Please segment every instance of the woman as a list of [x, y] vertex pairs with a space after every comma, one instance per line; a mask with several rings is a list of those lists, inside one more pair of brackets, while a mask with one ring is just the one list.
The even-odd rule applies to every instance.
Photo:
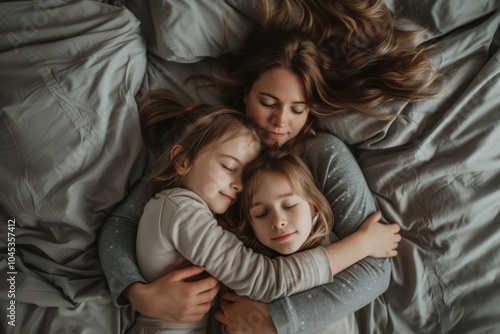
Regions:
[[[341, 239], [354, 232], [365, 219], [377, 209], [361, 172], [348, 148], [339, 139], [321, 132], [314, 136], [316, 118], [351, 110], [385, 119], [388, 115], [371, 112], [370, 108], [396, 98], [411, 101], [432, 96], [430, 89], [435, 80], [424, 49], [417, 50], [401, 47], [407, 45], [396, 30], [383, 31], [394, 22], [380, 1], [356, 2], [356, 6], [367, 5], [364, 11], [345, 1], [337, 2], [349, 10], [338, 9], [336, 5], [322, 12], [315, 1], [306, 4], [296, 1], [302, 6], [300, 19], [295, 18], [293, 9], [279, 16], [278, 24], [286, 29], [273, 28], [272, 20], [268, 21], [249, 38], [226, 76], [215, 78], [215, 85], [222, 94], [225, 102], [245, 110], [248, 117], [260, 128], [263, 142], [268, 146], [276, 142], [290, 147], [304, 159], [317, 179], [335, 214], [334, 232]], [[339, 274], [333, 283], [267, 304], [257, 304], [233, 295], [223, 295], [226, 300], [217, 318], [227, 325], [228, 331], [295, 333], [322, 327], [355, 311], [372, 301], [387, 289], [390, 278], [390, 264], [388, 260], [368, 258]], [[130, 205], [139, 205], [140, 197], [136, 190], [107, 221], [100, 236], [100, 255], [115, 301], [123, 303], [122, 292], [137, 310], [153, 317], [180, 322], [201, 318], [209, 309], [211, 301], [218, 291], [217, 281], [212, 278], [186, 284], [183, 279], [201, 272], [203, 268], [190, 268], [164, 277], [147, 285], [132, 264], [134, 260], [135, 229], [140, 216], [140, 210], [131, 210]], [[338, 20], [322, 21], [324, 29], [306, 23], [313, 17], [324, 17], [324, 15], [338, 15]], [[369, 44], [359, 44], [359, 36], [363, 36], [363, 30], [371, 39]], [[334, 28], [357, 32], [340, 37]], [[349, 46], [359, 47], [357, 52], [341, 52]], [[337, 53], [329, 53], [330, 48], [337, 48]], [[356, 20], [349, 21], [349, 15], [355, 16]]]
[[[201, 273], [192, 268], [190, 272], [182, 272], [162, 278], [150, 284], [138, 283], [146, 281], [133, 269], [136, 228], [141, 212], [139, 203], [142, 196], [142, 189], [135, 189], [106, 222], [100, 235], [99, 254], [115, 300], [128, 285], [125, 295], [137, 311], [148, 316], [175, 322], [193, 321], [207, 312], [211, 301], [217, 292], [217, 282], [211, 278], [196, 282], [183, 283], [181, 279]], [[291, 311], [290, 304], [296, 304], [295, 312], [303, 317], [305, 309], [318, 312], [299, 321], [314, 328], [342, 318], [358, 309], [385, 291], [389, 283], [390, 265], [386, 259], [366, 258], [353, 267], [337, 275], [333, 283], [324, 286], [320, 289], [315, 289], [267, 304], [262, 304], [263, 309], [271, 313], [263, 319], [272, 319], [279, 332], [289, 333], [300, 332], [301, 328], [289, 328], [297, 321], [290, 315], [293, 320], [278, 317]], [[322, 187], [322, 191], [335, 212], [335, 234], [341, 239], [354, 232], [365, 219], [376, 210], [371, 194], [355, 161], [350, 152], [340, 140], [324, 132], [295, 144], [295, 151], [299, 151]], [[254, 84], [245, 98], [248, 108], [247, 114], [261, 130], [261, 138], [267, 146], [275, 142], [286, 144], [296, 139], [309, 118], [309, 112], [300, 78], [285, 69], [279, 68], [264, 73]], [[241, 314], [238, 304], [223, 305], [224, 314], [216, 317], [226, 324], [229, 332], [238, 327], [231, 324], [231, 319], [248, 318]], [[164, 311], [176, 311], [180, 304], [187, 313], [165, 315]], [[334, 315], [324, 308], [324, 304], [331, 305]], [[266, 99], [273, 99], [272, 108], [265, 105], [271, 103]], [[242, 306], [246, 308], [248, 300], [242, 300]], [[234, 301], [231, 296], [224, 294], [225, 298]], [[190, 296], [185, 303], [183, 294]], [[164, 305], [166, 300], [172, 304]], [[264, 331], [259, 327], [258, 332]]]
[[[307, 167], [298, 156], [287, 151], [287, 157], [296, 163], [287, 164], [288, 160], [280, 160], [275, 163], [294, 169], [294, 174], [286, 174], [300, 184], [300, 193], [303, 197], [305, 189], [314, 189], [315, 199], [311, 196], [296, 205], [290, 202], [300, 197], [299, 193], [285, 200], [282, 196], [290, 191], [278, 195], [288, 203], [286, 209], [301, 226], [300, 231], [283, 241], [276, 241], [282, 246], [291, 244], [304, 246], [297, 254], [274, 259], [252, 252], [229, 231], [221, 229], [215, 217], [225, 217], [226, 210], [233, 206], [236, 210], [241, 206], [234, 201], [240, 197], [242, 210], [245, 202], [247, 183], [243, 184], [242, 173], [248, 169], [260, 152], [260, 140], [254, 124], [242, 113], [221, 107], [202, 105], [189, 108], [167, 90], [149, 92], [141, 105], [141, 120], [156, 114], [163, 116], [161, 125], [170, 125], [173, 136], [168, 149], [164, 149], [148, 182], [150, 200], [144, 209], [137, 232], [136, 254], [141, 274], [150, 282], [192, 263], [204, 266], [206, 271], [238, 293], [260, 301], [268, 302], [330, 282], [333, 276], [367, 256], [378, 258], [397, 255], [395, 248], [400, 239], [397, 224], [385, 225], [378, 222], [380, 215], [370, 218], [352, 235], [337, 243], [316, 243], [317, 239], [331, 234], [333, 218], [329, 204], [315, 184]], [[209, 314], [200, 322], [173, 323], [139, 314], [130, 333], [207, 333]], [[308, 239], [315, 215], [317, 220], [312, 239]], [[227, 219], [232, 223], [239, 224], [241, 219]], [[278, 184], [266, 183], [273, 188], [278, 189]], [[282, 215], [280, 222], [284, 224], [286, 218]], [[295, 213], [296, 207], [304, 210]]]

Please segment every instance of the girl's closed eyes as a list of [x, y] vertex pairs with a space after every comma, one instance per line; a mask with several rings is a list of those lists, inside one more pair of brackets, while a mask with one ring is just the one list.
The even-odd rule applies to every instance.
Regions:
[[[269, 209], [267, 209], [267, 207], [263, 205], [260, 205], [250, 210], [252, 216], [256, 219], [265, 218], [269, 213]], [[281, 204], [281, 208], [286, 211], [293, 211], [293, 209], [297, 207], [297, 203], [295, 202], [293, 203], [285, 203]]]
[[221, 163], [221, 166], [225, 169], [231, 172], [235, 172], [236, 171], [236, 167], [232, 167], [231, 165], [231, 167], [225, 164]]

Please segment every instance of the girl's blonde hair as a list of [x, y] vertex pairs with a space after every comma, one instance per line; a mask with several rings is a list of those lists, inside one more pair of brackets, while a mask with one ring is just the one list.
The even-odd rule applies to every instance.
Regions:
[[250, 224], [251, 219], [250, 210], [254, 205], [255, 195], [265, 175], [271, 174], [277, 178], [281, 178], [290, 184], [293, 192], [306, 200], [318, 214], [318, 221], [313, 225], [310, 236], [299, 250], [309, 249], [330, 240], [328, 239], [334, 223], [332, 210], [328, 202], [318, 187], [314, 178], [306, 165], [299, 156], [282, 149], [272, 148], [262, 154], [245, 168], [242, 178], [243, 188], [239, 201], [228, 213], [228, 221], [232, 232], [247, 246], [267, 256], [274, 257], [280, 254], [262, 244], [257, 238]]
[[225, 60], [226, 74], [206, 77], [217, 89], [225, 103], [244, 111], [243, 96], [265, 71], [278, 67], [282, 67], [299, 76], [304, 83], [305, 94], [311, 113], [303, 134], [311, 133], [315, 119], [352, 111], [379, 119], [388, 119], [396, 116], [381, 109], [385, 102], [396, 100], [415, 101], [437, 96], [439, 92], [438, 75], [429, 58], [431, 45], [415, 45], [424, 31], [407, 31], [397, 27], [395, 17], [382, 0], [337, 0], [333, 1], [319, 0], [290, 0], [272, 1], [264, 0], [255, 3], [259, 12], [254, 17], [259, 20], [250, 31], [242, 46]]
[[[223, 107], [204, 105], [186, 104], [171, 92], [167, 90], [149, 91], [141, 98], [139, 110], [142, 134], [147, 145], [161, 155], [148, 183], [148, 191], [151, 198], [162, 190], [180, 186], [181, 177], [178, 173], [176, 167], [184, 161], [192, 163], [200, 152], [212, 149], [227, 141], [242, 135], [247, 135], [254, 141], [260, 145], [260, 140], [255, 126], [246, 116], [239, 112]], [[180, 149], [175, 151], [170, 150], [175, 145], [179, 145]], [[171, 145], [165, 145], [168, 140]]]

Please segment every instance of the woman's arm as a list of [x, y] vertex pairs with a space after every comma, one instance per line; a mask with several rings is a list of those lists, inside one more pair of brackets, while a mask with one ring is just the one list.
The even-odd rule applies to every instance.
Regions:
[[[386, 259], [368, 257], [338, 274], [333, 282], [311, 290], [273, 302], [269, 306], [272, 319], [279, 333], [298, 333], [322, 327], [342, 318], [368, 304], [384, 292], [389, 285], [391, 270], [390, 260]], [[344, 143], [333, 135], [319, 132], [316, 138], [308, 140], [304, 152], [304, 159], [317, 179], [333, 210], [335, 219], [334, 232], [341, 239], [353, 233], [368, 216], [376, 211], [374, 200], [361, 171], [356, 161]]]
[[143, 193], [143, 188], [145, 184], [145, 178], [143, 178], [133, 187], [125, 199], [119, 204], [105, 221], [98, 236], [98, 246], [100, 261], [110, 289], [113, 300], [118, 307], [127, 305], [128, 301], [123, 296], [125, 289], [135, 282], [139, 282], [146, 283], [138, 268], [135, 253], [135, 248], [137, 232], [137, 228], [142, 212], [146, 202]]

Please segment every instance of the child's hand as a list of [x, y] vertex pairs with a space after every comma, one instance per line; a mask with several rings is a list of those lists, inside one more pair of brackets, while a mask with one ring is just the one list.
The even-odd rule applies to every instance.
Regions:
[[385, 224], [379, 223], [381, 216], [381, 212], [377, 211], [365, 220], [360, 227], [359, 231], [365, 233], [365, 246], [369, 256], [379, 258], [393, 257], [397, 255], [397, 249], [398, 245], [401, 240], [401, 235], [399, 234], [400, 228], [398, 224]]

